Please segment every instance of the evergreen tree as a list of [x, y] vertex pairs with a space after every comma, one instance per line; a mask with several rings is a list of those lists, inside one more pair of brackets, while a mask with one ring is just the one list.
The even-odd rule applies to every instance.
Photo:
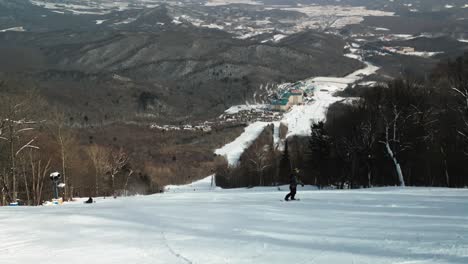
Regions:
[[285, 145], [281, 160], [279, 166], [279, 179], [280, 183], [288, 183], [291, 172], [291, 165], [288, 148], [288, 142], [289, 141], [285, 140]]
[[311, 136], [309, 142], [309, 160], [308, 164], [313, 178], [314, 184], [318, 186], [319, 188], [324, 185], [328, 185], [330, 183], [330, 179], [326, 176], [327, 168], [327, 160], [329, 159], [330, 151], [330, 141], [328, 136], [325, 131], [324, 123], [322, 122], [312, 124], [311, 132]]

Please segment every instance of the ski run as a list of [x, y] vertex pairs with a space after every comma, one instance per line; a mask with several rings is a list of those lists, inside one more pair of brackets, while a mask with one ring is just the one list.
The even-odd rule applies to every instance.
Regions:
[[184, 186], [168, 186], [163, 194], [112, 199], [98, 198], [96, 203], [90, 205], [77, 201], [60, 206], [40, 207], [0, 207], [0, 264], [34, 263], [39, 264], [67, 263], [71, 264], [92, 263], [108, 264], [185, 263], [215, 264], [224, 263], [304, 263], [327, 264], [357, 263], [382, 264], [423, 264], [468, 263], [468, 189], [422, 188], [382, 188], [340, 191], [330, 190], [318, 191], [308, 187], [298, 189], [297, 202], [285, 202], [281, 200], [287, 192], [286, 185], [279, 190], [275, 187], [227, 190], [213, 189], [211, 185], [212, 176], [193, 184]]

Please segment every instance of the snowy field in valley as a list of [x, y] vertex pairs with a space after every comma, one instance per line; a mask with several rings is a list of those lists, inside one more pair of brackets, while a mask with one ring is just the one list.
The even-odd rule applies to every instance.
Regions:
[[107, 263], [111, 264], [146, 263], [314, 263], [318, 264], [351, 263], [389, 264], [418, 263], [468, 263], [468, 190], [429, 188], [383, 188], [343, 191], [319, 191], [299, 189], [297, 202], [281, 202], [287, 191], [270, 188], [238, 189], [232, 190], [210, 190], [209, 185], [211, 181], [209, 177], [202, 182], [180, 188], [173, 185], [167, 193], [154, 195], [114, 199], [98, 199], [96, 204], [88, 205], [77, 202], [61, 206], [39, 207], [0, 207], [0, 264], [35, 263], [39, 264], [70, 263]]

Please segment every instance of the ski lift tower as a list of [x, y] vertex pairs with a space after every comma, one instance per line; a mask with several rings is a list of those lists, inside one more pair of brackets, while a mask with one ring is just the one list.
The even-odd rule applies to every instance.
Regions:
[[61, 174], [58, 172], [54, 172], [50, 174], [50, 178], [53, 184], [54, 198], [57, 199], [58, 199], [58, 183], [61, 177]]

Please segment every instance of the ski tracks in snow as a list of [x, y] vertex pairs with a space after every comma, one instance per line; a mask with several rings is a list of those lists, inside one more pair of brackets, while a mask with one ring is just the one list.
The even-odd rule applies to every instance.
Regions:
[[173, 255], [184, 262], [185, 263], [192, 264], [193, 262], [189, 259], [176, 251], [174, 249], [169, 243], [169, 241], [166, 236], [164, 231], [161, 231], [161, 237], [163, 238], [163, 242], [164, 244], [172, 255]]
[[[143, 255], [144, 258], [149, 260], [148, 263], [158, 263], [158, 261], [161, 257], [161, 251], [165, 251], [179, 260], [183, 263], [191, 264], [193, 263], [191, 260], [180, 253], [172, 246], [171, 246], [164, 230], [165, 226], [158, 220], [157, 223], [154, 227], [150, 227], [149, 226], [150, 230], [146, 229], [142, 229], [139, 233], [137, 243], [140, 245], [139, 248], [145, 248]], [[160, 243], [154, 243], [154, 241], [147, 242], [149, 241], [143, 238], [148, 236], [149, 233], [154, 234], [159, 234], [159, 238], [155, 240]], [[150, 218], [154, 217], [150, 214], [148, 214], [143, 210], [137, 210], [134, 215], [138, 215], [143, 218]], [[150, 243], [150, 248], [148, 248], [148, 243]], [[159, 246], [158, 248], [154, 248], [155, 246]]]

